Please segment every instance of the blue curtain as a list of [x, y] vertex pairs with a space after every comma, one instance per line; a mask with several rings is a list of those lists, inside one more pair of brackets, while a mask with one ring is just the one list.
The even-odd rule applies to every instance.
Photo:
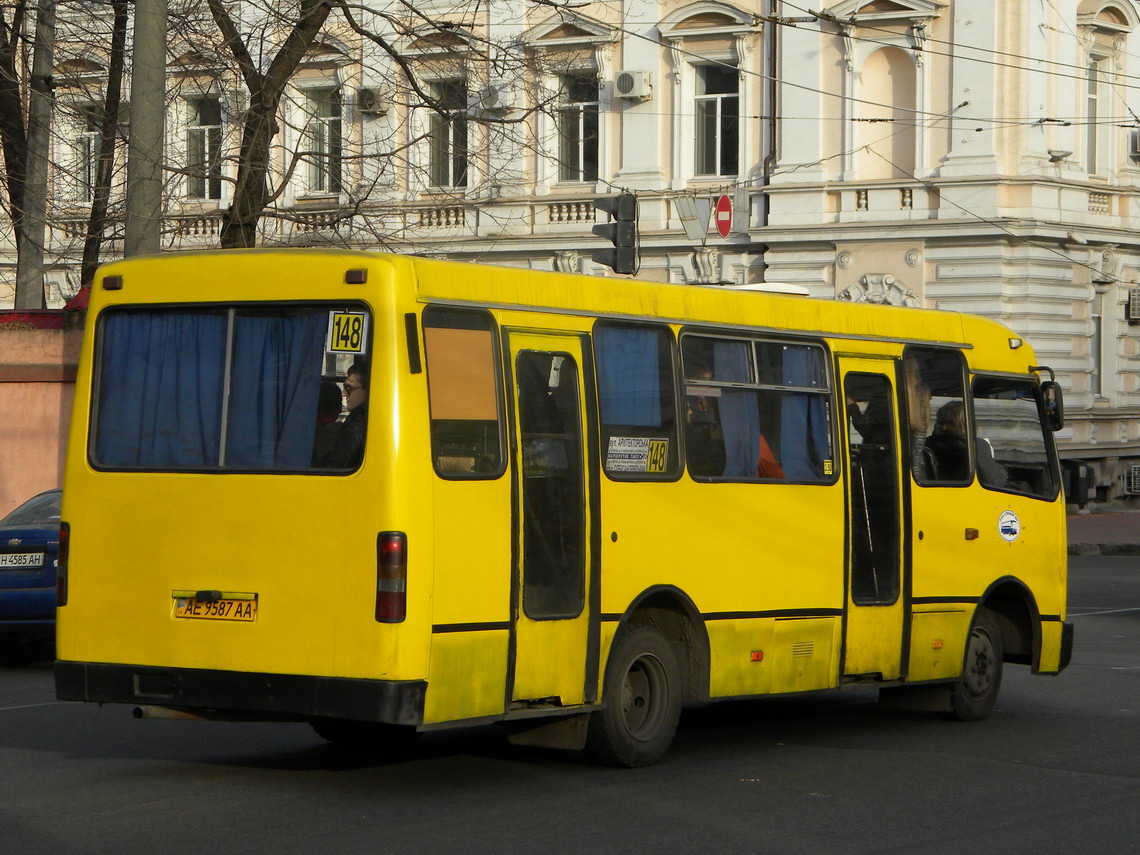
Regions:
[[228, 468], [306, 468], [310, 465], [313, 447], [327, 311], [283, 316], [237, 316], [235, 320], [233, 362], [225, 463]]
[[94, 457], [101, 466], [194, 468], [215, 466], [218, 460], [220, 415], [227, 321], [223, 313], [159, 312], [109, 312], [102, 325], [101, 376]]
[[[726, 462], [723, 476], [730, 478], [756, 478], [759, 457], [760, 418], [756, 393], [751, 390], [722, 389], [718, 404], [722, 433], [724, 438]], [[745, 342], [715, 341], [713, 351], [713, 375], [715, 380], [727, 382], [751, 382], [748, 354], [750, 345]]]
[[658, 331], [636, 328], [599, 327], [595, 334], [595, 350], [597, 354], [601, 418], [603, 425], [661, 427], [661, 414], [660, 367], [658, 363]]
[[[829, 429], [827, 421], [827, 396], [799, 394], [785, 394], [781, 415], [781, 461], [786, 477], [793, 480], [813, 480], [823, 477], [822, 461], [830, 455]], [[788, 385], [823, 388], [825, 379], [823, 354], [815, 348], [788, 346], [784, 352], [784, 382]]]

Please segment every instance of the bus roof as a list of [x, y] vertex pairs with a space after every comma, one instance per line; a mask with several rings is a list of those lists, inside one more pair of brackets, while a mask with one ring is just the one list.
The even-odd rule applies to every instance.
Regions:
[[418, 301], [503, 308], [526, 308], [570, 314], [805, 332], [836, 338], [917, 341], [967, 348], [982, 347], [1001, 364], [994, 369], [1025, 372], [1034, 359], [1030, 348], [1021, 348], [1019, 336], [995, 321], [958, 312], [852, 303], [776, 293], [751, 287], [715, 287], [651, 282], [642, 280], [557, 273], [479, 263], [431, 259], [414, 256], [319, 248], [265, 248], [246, 250], [222, 250], [142, 256], [102, 266], [99, 277], [122, 276], [134, 285], [119, 293], [96, 289], [92, 307], [97, 310], [105, 303], [200, 302], [275, 299], [308, 299], [321, 296], [325, 287], [345, 284], [344, 272], [350, 269], [376, 269], [371, 282], [383, 281], [386, 273], [401, 272], [414, 282]]

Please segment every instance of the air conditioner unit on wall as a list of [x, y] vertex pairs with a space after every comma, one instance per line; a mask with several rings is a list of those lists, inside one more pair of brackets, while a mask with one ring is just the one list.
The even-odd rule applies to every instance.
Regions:
[[637, 70], [633, 71], [623, 70], [617, 73], [614, 83], [614, 97], [642, 100], [648, 100], [652, 94], [652, 85], [651, 72]]
[[1133, 464], [1125, 475], [1123, 480], [1126, 493], [1133, 495], [1140, 495], [1140, 464]]
[[477, 105], [481, 109], [488, 111], [495, 111], [510, 110], [516, 108], [518, 104], [518, 90], [512, 81], [500, 79], [492, 79], [479, 91]]
[[357, 92], [357, 107], [359, 112], [364, 115], [376, 116], [386, 114], [391, 107], [391, 92], [387, 86], [361, 87]]
[[1126, 316], [1128, 321], [1133, 324], [1140, 323], [1140, 287], [1133, 287], [1129, 289], [1126, 307]]

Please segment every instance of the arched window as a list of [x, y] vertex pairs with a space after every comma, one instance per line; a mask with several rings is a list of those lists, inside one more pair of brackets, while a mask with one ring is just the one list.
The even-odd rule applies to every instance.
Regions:
[[860, 180], [902, 178], [913, 177], [916, 164], [916, 80], [915, 65], [908, 53], [897, 47], [884, 47], [872, 53], [865, 59], [859, 72], [858, 107], [860, 121], [857, 139], [861, 149], [858, 156], [858, 176]]
[[1088, 0], [1079, 7], [1077, 18], [1082, 44], [1085, 50], [1085, 69], [1082, 97], [1084, 132], [1081, 142], [1081, 159], [1088, 174], [1106, 176], [1114, 171], [1120, 156], [1121, 141], [1117, 127], [1125, 110], [1125, 101], [1116, 90], [1118, 75], [1125, 71], [1125, 40], [1136, 24], [1135, 13], [1115, 3], [1106, 4], [1101, 0]]

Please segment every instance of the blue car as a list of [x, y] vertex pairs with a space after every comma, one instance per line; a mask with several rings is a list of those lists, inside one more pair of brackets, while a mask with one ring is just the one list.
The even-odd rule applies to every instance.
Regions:
[[19, 506], [0, 521], [0, 665], [24, 665], [32, 663], [47, 653], [48, 643], [54, 640], [56, 599], [56, 575], [60, 521], [61, 491], [56, 489], [41, 493]]

